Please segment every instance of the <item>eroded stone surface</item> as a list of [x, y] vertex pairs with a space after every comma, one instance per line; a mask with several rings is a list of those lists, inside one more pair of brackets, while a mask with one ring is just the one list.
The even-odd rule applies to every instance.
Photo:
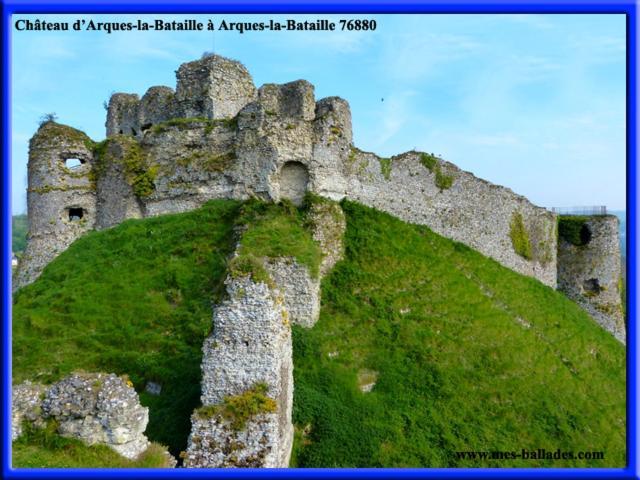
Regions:
[[[39, 427], [44, 426], [45, 422], [51, 419], [57, 421], [59, 435], [78, 439], [89, 445], [100, 444], [107, 445], [126, 458], [135, 459], [148, 448], [149, 442], [144, 434], [148, 421], [148, 408], [141, 405], [137, 394], [131, 385], [124, 379], [113, 374], [97, 373], [74, 373], [48, 387], [28, 382], [12, 387], [12, 441], [22, 434], [23, 421], [28, 421]], [[176, 461], [167, 453], [168, 467]]]
[[621, 294], [619, 286], [621, 281], [620, 245], [618, 240], [619, 220], [615, 215], [586, 217], [585, 224], [590, 233], [590, 239], [585, 245], [577, 246], [560, 237], [558, 248], [558, 288], [587, 311], [601, 326], [610, 332], [621, 342], [626, 343], [625, 325], [621, 302]]
[[43, 426], [41, 405], [46, 389], [45, 385], [35, 384], [28, 382], [12, 387], [12, 412], [11, 435], [12, 442], [23, 434], [23, 421], [34, 423], [38, 426]]
[[140, 405], [138, 396], [134, 389], [121, 378], [113, 374], [73, 374], [54, 384], [49, 388], [42, 403], [43, 417], [56, 419], [59, 424], [58, 430], [61, 435], [79, 439], [88, 444], [106, 444], [127, 458], [135, 458], [147, 448], [149, 443], [143, 433], [148, 423], [148, 408]]
[[[237, 431], [220, 419], [200, 419], [196, 413], [192, 418], [192, 431], [189, 439], [185, 467], [213, 467], [230, 466], [238, 462], [237, 466], [258, 466], [287, 467], [293, 435], [291, 418], [293, 387], [290, 325], [282, 294], [263, 283], [255, 283], [250, 277], [230, 278], [226, 281], [228, 298], [214, 309], [213, 323], [214, 327], [212, 335], [206, 339], [203, 348], [202, 373], [202, 406], [221, 405], [227, 396], [239, 395], [259, 384], [267, 385], [267, 395], [276, 401], [277, 409], [275, 413], [250, 419], [242, 430]], [[233, 457], [225, 450], [229, 444], [234, 444]]]

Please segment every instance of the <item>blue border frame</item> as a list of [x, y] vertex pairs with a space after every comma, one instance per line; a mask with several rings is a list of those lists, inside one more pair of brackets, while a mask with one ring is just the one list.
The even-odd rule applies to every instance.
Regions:
[[[301, 0], [238, 0], [242, 2], [206, 0], [140, 0], [129, 2], [125, 0], [48, 0], [1, 0], [2, 14], [2, 123], [3, 127], [2, 146], [2, 299], [2, 477], [7, 478], [124, 478], [254, 478], [258, 477], [357, 478], [440, 478], [455, 479], [478, 478], [488, 479], [527, 478], [562, 479], [593, 478], [640, 479], [639, 464], [637, 398], [637, 289], [636, 278], [637, 138], [637, 0], [565, 0], [561, 1], [545, 0], [530, 1], [506, 0], [399, 0], [352, 0], [345, 2], [334, 0], [305, 2]], [[11, 103], [11, 15], [18, 13], [279, 13], [558, 13], [606, 13], [627, 14], [627, 177], [627, 307], [628, 321], [627, 344], [627, 465], [626, 469], [571, 468], [479, 469], [466, 468], [446, 469], [256, 469], [234, 470], [212, 469], [205, 470], [189, 469], [162, 470], [142, 469], [10, 469], [11, 310], [11, 274], [10, 259], [11, 237], [11, 161], [10, 149], [11, 127], [10, 121]]]

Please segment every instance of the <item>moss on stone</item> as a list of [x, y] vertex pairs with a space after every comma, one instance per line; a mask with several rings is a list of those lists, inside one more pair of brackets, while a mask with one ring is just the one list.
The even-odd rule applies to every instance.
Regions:
[[48, 141], [65, 140], [76, 143], [81, 143], [90, 149], [94, 142], [82, 131], [66, 125], [60, 124], [54, 121], [49, 121], [41, 125], [35, 137], [39, 141]]
[[392, 159], [390, 158], [379, 158], [380, 168], [380, 170], [382, 174], [386, 180], [389, 180], [391, 176], [391, 171]]
[[[94, 145], [93, 151], [94, 155], [94, 160], [92, 169], [89, 176], [94, 186], [100, 177], [105, 173], [108, 163], [113, 162], [121, 162], [124, 168], [125, 179], [132, 188], [135, 195], [141, 198], [151, 195], [155, 189], [155, 180], [158, 174], [159, 167], [156, 165], [150, 165], [140, 145], [134, 138], [129, 136], [119, 135]], [[123, 154], [120, 156], [115, 156], [109, 152], [109, 148], [113, 143], [117, 143], [122, 148]]]
[[453, 185], [454, 177], [451, 175], [446, 174], [442, 172], [440, 166], [436, 166], [435, 183], [438, 188], [442, 191], [448, 189]]
[[231, 165], [233, 161], [237, 158], [233, 150], [218, 154], [211, 154], [199, 150], [194, 152], [190, 155], [185, 157], [180, 158], [175, 162], [181, 166], [186, 167], [190, 165], [195, 165], [202, 168], [203, 170], [213, 172], [222, 172], [228, 169]]
[[430, 153], [421, 153], [420, 156], [420, 160], [421, 164], [431, 172], [433, 172], [435, 167], [438, 165], [439, 159], [434, 154]]
[[270, 288], [275, 288], [275, 284], [273, 280], [266, 269], [264, 259], [251, 254], [241, 254], [231, 259], [228, 265], [228, 270], [232, 278], [249, 277], [256, 283], [263, 283]]
[[570, 216], [562, 216], [558, 217], [558, 233], [559, 237], [565, 240], [569, 243], [575, 246], [583, 246], [589, 243], [591, 239], [591, 232], [587, 225], [588, 216], [568, 215]]
[[514, 250], [520, 256], [528, 260], [532, 260], [532, 250], [530, 238], [528, 233], [521, 213], [519, 212], [514, 212], [510, 224], [510, 236]]
[[196, 415], [202, 419], [206, 419], [220, 416], [230, 422], [231, 428], [238, 431], [244, 429], [248, 421], [257, 415], [277, 412], [277, 405], [275, 400], [267, 396], [268, 386], [264, 383], [257, 383], [253, 387], [239, 395], [229, 396], [225, 397], [222, 404], [216, 405], [209, 405], [201, 407], [196, 411]]
[[237, 125], [237, 116], [229, 119], [211, 119], [204, 117], [189, 117], [187, 118], [173, 118], [157, 124], [152, 127], [150, 131], [154, 134], [160, 134], [165, 132], [172, 128], [187, 129], [194, 127], [204, 126], [204, 131], [205, 135], [210, 134], [215, 126], [222, 125], [230, 129], [236, 129]]
[[442, 191], [450, 188], [453, 184], [455, 176], [444, 173], [441, 166], [441, 159], [431, 153], [420, 153], [420, 163], [432, 173], [435, 175], [435, 185]]

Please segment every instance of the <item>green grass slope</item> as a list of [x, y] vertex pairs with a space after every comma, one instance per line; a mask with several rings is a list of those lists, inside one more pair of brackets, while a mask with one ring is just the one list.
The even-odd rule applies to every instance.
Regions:
[[[199, 404], [201, 347], [211, 327], [212, 303], [219, 299], [226, 270], [226, 259], [233, 249], [232, 229], [240, 207], [240, 203], [219, 201], [192, 212], [147, 219], [127, 221], [115, 228], [87, 234], [47, 266], [39, 279], [15, 294], [13, 310], [13, 382], [18, 383], [28, 379], [48, 384], [75, 370], [112, 372], [129, 376], [145, 405], [151, 407], [147, 434], [150, 439], [168, 446], [175, 455], [185, 448], [190, 426], [190, 414]], [[155, 397], [143, 391], [147, 380], [162, 384], [162, 393]]]
[[[440, 237], [424, 227], [408, 225], [388, 215], [351, 203], [343, 204], [347, 216], [346, 257], [323, 282], [321, 318], [312, 330], [294, 328], [294, 416], [296, 439], [292, 464], [304, 467], [478, 467], [597, 466], [622, 467], [625, 463], [625, 354], [622, 346], [592, 321], [581, 309], [557, 292], [532, 279], [517, 274], [461, 244]], [[473, 460], [456, 458], [455, 451], [517, 451], [523, 450], [604, 451], [604, 460]], [[377, 382], [370, 394], [359, 391], [358, 382], [367, 383], [377, 376]]]
[[26, 246], [26, 239], [28, 228], [28, 219], [26, 214], [21, 214], [12, 216], [12, 251], [17, 254], [21, 254], [24, 250]]
[[[345, 201], [347, 256], [323, 282], [321, 321], [311, 330], [294, 327], [294, 420], [297, 429], [292, 466], [620, 466], [624, 464], [625, 401], [624, 396], [624, 349], [573, 303], [538, 282], [512, 272], [458, 243], [447, 240], [422, 227], [409, 225], [370, 209]], [[263, 275], [260, 266], [262, 256], [292, 255], [316, 271], [320, 253], [304, 228], [304, 214], [288, 204], [279, 206], [216, 200], [193, 212], [125, 222], [116, 228], [87, 234], [51, 263], [36, 282], [16, 293], [13, 310], [13, 383], [28, 379], [48, 383], [78, 369], [128, 374], [150, 411], [149, 439], [169, 446], [174, 456], [185, 448], [191, 411], [199, 405], [201, 345], [211, 326], [211, 304], [221, 299], [226, 271]], [[32, 431], [14, 444], [14, 466], [125, 466], [120, 459], [45, 432]], [[604, 450], [603, 461], [476, 461], [455, 459], [455, 450], [515, 450], [522, 449]], [[234, 246], [234, 226], [245, 225], [240, 258], [228, 265], [226, 260]], [[143, 392], [147, 380], [162, 383], [162, 393], [156, 397]], [[152, 451], [135, 466], [157, 466], [157, 453]], [[370, 394], [361, 392], [357, 384], [377, 381]]]

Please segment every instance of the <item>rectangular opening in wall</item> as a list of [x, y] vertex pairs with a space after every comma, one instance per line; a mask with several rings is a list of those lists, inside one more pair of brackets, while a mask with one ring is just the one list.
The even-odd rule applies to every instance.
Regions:
[[82, 208], [76, 207], [70, 207], [68, 210], [68, 215], [69, 221], [78, 221], [82, 219], [84, 214], [84, 210]]

